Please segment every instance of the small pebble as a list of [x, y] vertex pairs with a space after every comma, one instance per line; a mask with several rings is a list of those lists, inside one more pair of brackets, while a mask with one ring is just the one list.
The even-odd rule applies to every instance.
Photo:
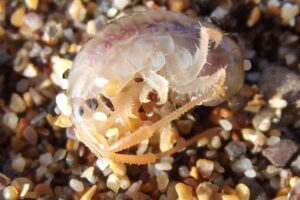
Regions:
[[96, 161], [96, 166], [102, 171], [106, 169], [109, 165], [111, 161], [109, 159], [105, 158], [101, 158]]
[[78, 192], [82, 192], [84, 190], [84, 186], [82, 182], [76, 179], [71, 179], [69, 183], [70, 187], [75, 191]]
[[67, 97], [64, 93], [61, 93], [56, 96], [56, 103], [58, 107], [62, 113], [62, 114], [66, 116], [70, 116], [72, 112], [72, 109], [70, 105], [69, 106], [69, 101]]
[[109, 175], [106, 182], [107, 187], [116, 193], [119, 191], [120, 187], [120, 179], [116, 175], [112, 173], [112, 174]]
[[275, 113], [271, 109], [267, 108], [265, 109], [263, 109], [256, 113], [252, 120], [252, 123], [255, 128], [260, 131], [264, 132], [268, 131], [271, 127], [272, 123], [272, 118], [275, 117]]
[[268, 165], [266, 169], [266, 172], [268, 176], [273, 177], [278, 174], [279, 174], [280, 171], [281, 170], [273, 165]]
[[89, 167], [87, 168], [82, 172], [81, 177], [82, 178], [86, 178], [91, 184], [95, 184], [97, 180], [94, 174], [95, 168], [93, 167]]
[[156, 169], [162, 171], [168, 171], [172, 169], [172, 165], [168, 162], [159, 162], [161, 163], [156, 163], [155, 166]]
[[243, 173], [247, 170], [252, 169], [253, 166], [251, 160], [247, 158], [240, 158], [242, 159], [235, 160], [233, 164], [232, 165], [232, 170], [237, 173]]
[[26, 109], [26, 104], [22, 98], [21, 96], [16, 93], [13, 93], [10, 100], [9, 108], [16, 113], [21, 113], [25, 111]]
[[219, 190], [217, 185], [215, 185], [209, 182], [203, 182], [199, 184], [196, 190], [197, 195], [198, 199], [199, 200], [206, 200], [217, 199], [218, 190]]
[[278, 97], [274, 97], [268, 101], [271, 108], [283, 109], [284, 108], [288, 105], [288, 102], [284, 99]]
[[225, 151], [228, 156], [230, 160], [233, 160], [246, 153], [247, 149], [247, 148], [244, 142], [240, 141], [232, 141], [225, 146]]
[[51, 153], [44, 153], [39, 156], [39, 161], [41, 165], [43, 165], [47, 166], [51, 164], [52, 162], [53, 164], [53, 158]]
[[270, 7], [279, 7], [280, 5], [280, 4], [279, 0], [268, 0], [267, 6]]
[[243, 184], [244, 183], [240, 183], [236, 186], [235, 190], [240, 200], [250, 200], [250, 191], [247, 185]]
[[289, 24], [291, 26], [295, 26], [295, 16], [299, 14], [299, 5], [295, 4], [295, 5], [288, 3], [286, 3], [282, 6], [281, 11], [281, 17], [284, 23]]
[[272, 137], [268, 138], [267, 143], [268, 146], [272, 146], [280, 142], [280, 137], [276, 136], [270, 136]]
[[204, 178], [209, 178], [211, 176], [214, 169], [214, 162], [210, 160], [202, 159], [198, 159], [196, 163], [197, 168], [199, 169], [200, 175]]
[[111, 162], [110, 164], [110, 168], [111, 168], [115, 175], [120, 176], [124, 176], [126, 173], [126, 165], [122, 163]]
[[253, 169], [247, 169], [244, 173], [245, 176], [249, 178], [255, 178], [256, 176], [256, 171]]
[[97, 29], [95, 20], [91, 20], [87, 22], [86, 31], [88, 34], [92, 36], [96, 35]]
[[178, 172], [179, 174], [182, 178], [186, 178], [189, 177], [189, 170], [187, 166], [182, 166], [178, 168]]
[[87, 192], [83, 194], [83, 196], [79, 199], [82, 200], [91, 200], [96, 192], [97, 190], [97, 186], [95, 185], [93, 185]]
[[225, 171], [224, 167], [217, 161], [215, 161], [214, 164], [214, 168], [216, 172], [220, 173], [224, 173]]
[[169, 8], [171, 11], [182, 12], [183, 10], [187, 9], [189, 5], [189, 1], [187, 0], [168, 0], [168, 4]]
[[5, 200], [17, 200], [19, 195], [19, 193], [17, 189], [13, 186], [9, 186], [5, 188], [4, 189], [2, 193], [3, 196]]
[[56, 162], [61, 160], [65, 158], [67, 152], [66, 149], [59, 149], [54, 153], [53, 158], [53, 162]]
[[28, 78], [33, 78], [37, 76], [38, 75], [38, 71], [36, 67], [32, 64], [30, 64], [32, 63], [28, 64], [23, 72], [23, 76], [27, 77]]
[[39, 4], [39, 0], [25, 0], [25, 3], [27, 7], [33, 10], [36, 10], [37, 9]]
[[116, 15], [118, 11], [116, 8], [110, 8], [107, 12], [107, 16], [111, 18], [115, 16], [116, 16]]
[[269, 182], [270, 185], [273, 189], [278, 190], [279, 190], [280, 186], [280, 181], [279, 177], [272, 177]]
[[33, 145], [37, 144], [38, 140], [38, 134], [34, 128], [32, 127], [34, 126], [29, 126], [31, 125], [27, 126], [26, 126], [25, 130], [24, 128], [22, 135], [23, 133], [23, 137], [29, 144]]
[[254, 26], [259, 21], [261, 17], [261, 11], [259, 7], [260, 6], [257, 6], [255, 7], [251, 10], [250, 15], [247, 22], [247, 25], [250, 27]]
[[286, 54], [285, 57], [285, 63], [290, 66], [291, 65], [293, 65], [297, 60], [297, 55], [293, 54]]
[[11, 167], [12, 166], [17, 172], [21, 173], [23, 172], [26, 165], [26, 160], [23, 156], [19, 154], [18, 156], [13, 159]]
[[29, 91], [31, 97], [33, 102], [36, 106], [38, 106], [42, 105], [45, 101], [45, 97], [42, 96], [36, 89], [32, 88], [30, 88]]
[[231, 131], [233, 127], [230, 121], [226, 119], [222, 119], [220, 120], [219, 121], [219, 122], [222, 128], [226, 131]]
[[82, 2], [80, 1], [82, 0], [73, 0], [73, 1], [70, 6], [68, 11], [70, 15], [74, 21], [83, 21], [85, 19], [87, 11]]
[[253, 142], [252, 143], [256, 146], [263, 146], [265, 145], [267, 140], [264, 134], [253, 129], [250, 129], [246, 128], [241, 130], [243, 138], [247, 141]]
[[3, 119], [3, 124], [10, 128], [11, 130], [15, 130], [17, 126], [19, 119], [15, 113], [8, 112], [10, 113], [5, 113]]
[[131, 184], [131, 185], [127, 190], [125, 193], [126, 195], [127, 196], [131, 198], [133, 197], [133, 195], [139, 191], [141, 186], [142, 186], [142, 181], [140, 180], [138, 181], [137, 181]]
[[185, 184], [181, 183], [177, 183], [175, 186], [175, 189], [179, 199], [182, 200], [191, 200], [193, 196], [192, 194], [193, 188]]
[[[46, 43], [50, 45], [54, 45], [58, 43], [59, 39], [63, 36], [63, 31], [62, 24], [54, 21], [49, 21], [45, 24], [44, 28], [43, 37], [42, 35], [42, 40]], [[45, 47], [43, 50], [45, 55], [51, 53], [52, 49], [51, 48], [47, 50]]]
[[193, 166], [192, 166], [189, 172], [189, 176], [190, 176], [196, 179], [199, 179], [199, 172], [197, 167]]
[[224, 19], [224, 18], [228, 13], [229, 12], [227, 8], [220, 6], [219, 6], [211, 13], [210, 17], [215, 19], [220, 20]]
[[155, 172], [156, 176], [157, 186], [160, 191], [164, 191], [166, 190], [169, 183], [169, 177], [167, 173], [163, 171], [160, 171], [156, 170]]
[[25, 198], [30, 189], [31, 185], [27, 183], [28, 184], [24, 184], [20, 193], [20, 196], [22, 199]]
[[120, 185], [121, 189], [125, 190], [129, 188], [130, 184], [130, 178], [129, 180], [128, 176], [125, 175], [125, 176], [120, 177]]
[[250, 60], [246, 59], [245, 58], [243, 65], [245, 71], [249, 71], [252, 67], [252, 64]]
[[113, 0], [113, 6], [118, 9], [121, 10], [122, 10], [126, 7], [131, 3], [130, 0]]
[[219, 149], [222, 145], [221, 140], [219, 136], [214, 136], [211, 141], [211, 144], [212, 148], [217, 149]]
[[23, 24], [23, 22], [24, 24], [23, 19], [26, 14], [26, 10], [25, 7], [22, 6], [22, 7], [17, 8], [12, 14], [10, 20], [12, 25], [14, 25], [16, 27], [20, 28]]
[[68, 70], [70, 70], [70, 69], [72, 65], [72, 61], [68, 59], [57, 56], [53, 56], [51, 59], [52, 69], [53, 71], [58, 77], [63, 78], [64, 73]]
[[35, 172], [35, 179], [36, 181], [40, 181], [45, 175], [48, 171], [47, 167], [44, 165], [42, 165], [36, 169]]

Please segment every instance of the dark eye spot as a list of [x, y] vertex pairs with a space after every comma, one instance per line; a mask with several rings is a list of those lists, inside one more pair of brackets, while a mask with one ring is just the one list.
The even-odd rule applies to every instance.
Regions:
[[84, 113], [84, 109], [80, 106], [76, 106], [73, 111], [73, 114], [76, 119], [82, 119], [82, 117]]
[[135, 78], [135, 80], [134, 78], [135, 82], [140, 83], [138, 82], [143, 82], [143, 78], [139, 77]]
[[86, 103], [89, 108], [93, 111], [97, 109], [99, 105], [96, 99], [94, 98], [92, 98], [87, 100], [86, 99]]
[[111, 100], [102, 95], [101, 94], [101, 99], [104, 104], [112, 111], [115, 111], [114, 105], [112, 104]]
[[68, 69], [63, 73], [62, 77], [65, 79], [68, 79], [69, 74], [70, 70]]

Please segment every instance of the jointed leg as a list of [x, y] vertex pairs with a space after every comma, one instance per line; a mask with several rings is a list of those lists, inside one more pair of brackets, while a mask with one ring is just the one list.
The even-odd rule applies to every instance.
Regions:
[[151, 153], [149, 153], [141, 155], [127, 155], [110, 152], [104, 152], [103, 155], [104, 156], [116, 162], [118, 162], [130, 164], [140, 164], [138, 165], [154, 163], [155, 162], [162, 157], [167, 156], [173, 154], [190, 145], [196, 142], [201, 139], [206, 138], [211, 138], [214, 136], [218, 135], [218, 134], [220, 130], [219, 128], [212, 128], [196, 135], [188, 140], [178, 144], [174, 147], [170, 149], [167, 151], [155, 154]]
[[219, 45], [223, 37], [223, 35], [219, 30], [212, 28], [208, 28], [208, 27], [206, 28], [207, 34], [208, 34], [210, 39], [215, 42], [215, 48]]
[[164, 117], [160, 120], [148, 126], [143, 126], [139, 128], [139, 129], [132, 133], [119, 139], [119, 140], [112, 144], [106, 150], [112, 153], [113, 153], [121, 151], [130, 147], [138, 144], [144, 140], [147, 139], [151, 138], [157, 130], [174, 120], [179, 118], [182, 115], [196, 106], [199, 105], [203, 104], [203, 102], [214, 97], [219, 96], [223, 96], [224, 92], [221, 88], [224, 83], [225, 79], [225, 71], [226, 70], [222, 69], [220, 76], [215, 82], [216, 85], [210, 89], [204, 94], [190, 101], [190, 102], [175, 110], [171, 113]]
[[128, 135], [121, 138], [116, 142], [110, 145], [107, 150], [112, 153], [114, 152], [118, 152], [130, 147], [138, 144], [143, 141], [143, 140], [148, 139], [153, 136], [155, 132], [166, 124], [174, 120], [179, 118], [182, 115], [191, 109], [198, 105], [200, 105], [206, 100], [210, 98], [215, 95], [216, 95], [214, 89], [212, 89], [212, 90], [204, 95], [201, 96], [184, 105], [178, 109], [174, 111], [160, 120], [151, 125], [147, 126], [143, 126], [141, 127], [136, 131]]

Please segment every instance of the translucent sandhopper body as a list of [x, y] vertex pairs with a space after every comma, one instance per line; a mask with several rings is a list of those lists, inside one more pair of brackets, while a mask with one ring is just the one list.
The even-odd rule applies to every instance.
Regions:
[[[216, 105], [237, 92], [243, 84], [244, 77], [242, 56], [239, 47], [230, 39], [224, 36], [219, 29], [201, 19], [188, 17], [182, 14], [165, 11], [149, 11], [130, 15], [118, 19], [109, 24], [96, 34], [98, 35], [86, 43], [76, 57], [69, 75], [67, 95], [72, 109], [71, 119], [76, 131], [76, 135], [97, 157], [106, 157], [118, 162], [137, 164], [145, 164], [153, 162], [161, 157], [175, 152], [203, 137], [209, 137], [217, 134], [218, 129], [212, 129], [189, 140], [185, 141], [175, 136], [172, 128], [171, 121], [177, 119], [183, 114], [198, 105]], [[158, 144], [159, 148], [147, 148], [140, 152], [138, 146], [142, 143], [148, 142], [152, 137], [160, 134], [165, 134], [165, 140], [170, 141], [168, 145]], [[130, 154], [123, 151], [130, 148]], [[165, 142], [163, 138], [159, 143]], [[175, 138], [171, 142], [170, 137]]]

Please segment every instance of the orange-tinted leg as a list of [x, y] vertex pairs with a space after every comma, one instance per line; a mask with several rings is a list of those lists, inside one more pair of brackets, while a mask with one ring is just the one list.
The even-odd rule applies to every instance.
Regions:
[[213, 128], [205, 131], [201, 133], [199, 133], [186, 141], [182, 142], [178, 144], [174, 147], [164, 152], [159, 153], [155, 154], [151, 153], [147, 153], [142, 155], [132, 155], [120, 154], [112, 152], [107, 151], [103, 152], [103, 156], [108, 158], [116, 162], [131, 164], [138, 164], [138, 165], [154, 163], [155, 162], [162, 157], [170, 155], [175, 153], [192, 144], [197, 142], [199, 140], [204, 138], [208, 138], [209, 139], [219, 134], [220, 130], [220, 128]]
[[119, 139], [119, 140], [112, 144], [108, 147], [107, 151], [112, 153], [121, 151], [130, 147], [138, 144], [144, 140], [152, 137], [156, 131], [162, 127], [166, 124], [174, 120], [179, 118], [182, 115], [191, 109], [198, 105], [200, 105], [206, 100], [210, 98], [211, 96], [216, 95], [214, 89], [210, 90], [212, 91], [206, 93], [206, 94], [199, 97], [184, 105], [171, 113], [160, 120], [151, 125], [147, 126], [143, 126], [139, 128], [139, 129], [132, 133]]
[[198, 97], [186, 104], [175, 110], [160, 120], [151, 125], [147, 126], [143, 126], [139, 128], [139, 129], [128, 135], [121, 138], [117, 141], [109, 146], [106, 151], [113, 153], [121, 151], [130, 147], [138, 144], [142, 142], [143, 140], [151, 138], [155, 133], [158, 130], [162, 127], [174, 120], [179, 118], [182, 115], [196, 106], [199, 105], [203, 104], [203, 102], [215, 96], [221, 96], [224, 94], [223, 87], [222, 86], [225, 80], [225, 70], [221, 71], [223, 72], [221, 76], [217, 81], [216, 79], [216, 85], [213, 87], [206, 93]]

